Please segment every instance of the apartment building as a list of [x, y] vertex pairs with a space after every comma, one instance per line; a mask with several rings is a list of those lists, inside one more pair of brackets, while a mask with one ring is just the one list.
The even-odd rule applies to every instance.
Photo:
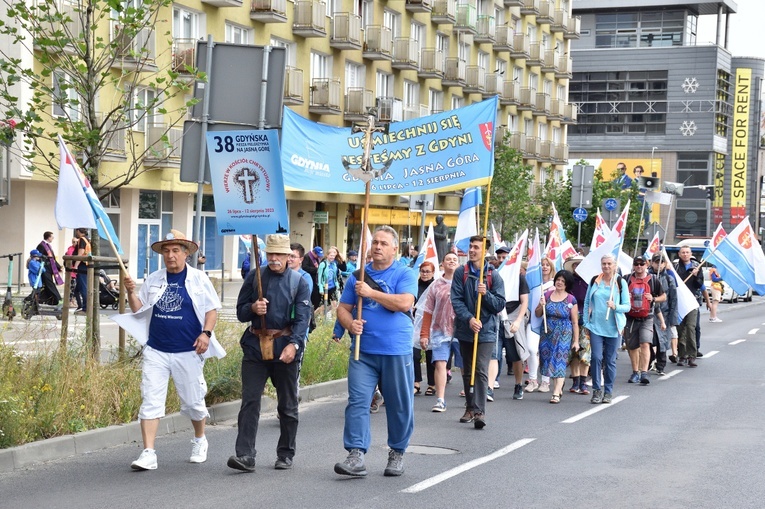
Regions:
[[[364, 119], [369, 107], [376, 107], [380, 122], [396, 122], [465, 106], [498, 94], [499, 102], [496, 143], [510, 143], [535, 170], [537, 182], [542, 183], [551, 169], [554, 178], [561, 178], [568, 160], [567, 127], [576, 123], [576, 110], [567, 99], [572, 71], [571, 42], [580, 36], [580, 18], [571, 15], [571, 0], [394, 0], [389, 2], [357, 0], [187, 0], [174, 2], [159, 27], [125, 43], [151, 49], [143, 58], [155, 58], [158, 70], [169, 67], [183, 76], [196, 61], [196, 41], [210, 35], [218, 42], [284, 47], [287, 62], [283, 103], [307, 119], [332, 125], [347, 126]], [[139, 126], [141, 143], [159, 147], [148, 171], [112, 195], [106, 204], [131, 264], [130, 272], [138, 279], [161, 263], [147, 247], [171, 226], [191, 233], [196, 186], [179, 180], [182, 127], [173, 127], [168, 134], [169, 149], [159, 142], [170, 120], [158, 112]], [[288, 192], [291, 237], [305, 245], [337, 245], [343, 252], [358, 245], [363, 197], [356, 195], [321, 195], [305, 192]], [[23, 218], [11, 233], [0, 232], [0, 240], [19, 249], [37, 243], [44, 229], [54, 230], [55, 183], [25, 172], [23, 161], [14, 160], [11, 205], [0, 208], [0, 215]], [[202, 237], [207, 258], [205, 269], [235, 274], [244, 250], [238, 238], [217, 236], [212, 191], [207, 187], [202, 204]], [[398, 196], [373, 196], [370, 212], [374, 224], [390, 223], [406, 238], [417, 240], [421, 213], [411, 212]], [[445, 214], [447, 225], [455, 226], [460, 197], [452, 192], [435, 196], [434, 210], [426, 215], [426, 225], [439, 213]], [[116, 139], [106, 171], [118, 172], [126, 151]], [[67, 239], [61, 239], [60, 252], [66, 247]]]
[[[611, 178], [618, 162], [625, 162], [630, 177], [635, 165], [644, 166], [646, 177], [653, 173], [665, 181], [685, 184], [685, 190], [672, 207], [654, 205], [651, 219], [667, 230], [667, 242], [671, 244], [688, 237], [709, 237], [720, 221], [728, 231], [748, 214], [755, 228], [759, 220], [761, 181], [760, 140], [761, 94], [765, 62], [758, 58], [735, 57], [727, 50], [729, 19], [736, 11], [736, 3], [730, 0], [573, 0], [573, 13], [581, 18], [581, 36], [572, 46], [574, 65], [569, 98], [578, 110], [578, 124], [569, 129], [571, 160], [585, 159], [602, 166], [605, 178]], [[698, 21], [701, 16], [714, 16], [716, 31], [712, 40], [698, 36]], [[710, 201], [703, 186], [715, 186]]]

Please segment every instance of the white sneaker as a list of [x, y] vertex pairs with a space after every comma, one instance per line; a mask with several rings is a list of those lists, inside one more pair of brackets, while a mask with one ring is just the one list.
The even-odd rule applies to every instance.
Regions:
[[709, 322], [716, 323], [721, 323], [722, 321], [722, 320], [716, 317], [717, 318], [709, 318]]
[[529, 379], [527, 384], [524, 390], [524, 392], [529, 392], [529, 393], [533, 392], [539, 388], [539, 385], [536, 379]]
[[202, 463], [207, 460], [208, 442], [206, 438], [204, 438], [198, 442], [194, 439], [191, 440], [192, 444], [193, 444], [191, 456], [189, 461], [192, 463]]
[[544, 393], [550, 392], [550, 387], [548, 382], [542, 382], [539, 386], [538, 391]]
[[499, 389], [500, 387], [500, 386], [499, 382], [495, 380], [494, 384], [493, 385], [493, 389]]
[[150, 449], [144, 449], [138, 459], [131, 464], [131, 468], [135, 470], [153, 470], [158, 468], [156, 452]]

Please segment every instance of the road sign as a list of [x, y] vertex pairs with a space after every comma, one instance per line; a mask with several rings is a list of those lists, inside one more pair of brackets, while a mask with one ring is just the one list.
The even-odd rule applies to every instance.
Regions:
[[612, 211], [616, 210], [619, 206], [619, 200], [614, 198], [607, 198], [609, 199], [605, 199], [603, 203], [604, 209], [608, 211]]
[[573, 212], [573, 218], [574, 218], [576, 222], [580, 223], [584, 222], [587, 218], [588, 217], [588, 213], [586, 209], [579, 207], [580, 208], [576, 208]]
[[594, 166], [587, 166], [575, 165], [572, 170], [571, 180], [572, 184], [572, 188], [577, 188], [581, 187], [590, 188], [593, 186], [594, 174]]
[[580, 188], [576, 188], [572, 190], [570, 207], [573, 208], [583, 207], [588, 208], [592, 207], [593, 192], [593, 188], [584, 188], [583, 190]]
[[643, 232], [643, 236], [648, 239], [653, 239], [654, 235], [658, 233], [659, 238], [663, 240], [665, 233], [665, 229], [659, 224], [655, 222], [651, 222], [646, 228]]

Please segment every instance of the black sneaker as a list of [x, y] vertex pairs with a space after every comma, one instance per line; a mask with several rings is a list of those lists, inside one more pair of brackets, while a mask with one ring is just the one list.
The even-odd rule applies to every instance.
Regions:
[[699, 351], [697, 351], [697, 353], [696, 357], [700, 358], [703, 357], [703, 353], [702, 353]]
[[335, 473], [342, 475], [354, 476], [355, 477], [362, 477], [367, 475], [367, 471], [364, 462], [364, 453], [359, 449], [351, 449], [347, 457], [343, 462], [335, 464], [334, 469]]
[[650, 384], [650, 380], [648, 376], [648, 372], [643, 371], [641, 374], [640, 379], [640, 384], [642, 385], [646, 385]]
[[521, 384], [516, 384], [514, 388], [514, 390], [513, 399], [518, 400], [522, 400], [524, 392], [523, 387]]
[[658, 376], [662, 376], [666, 375], [666, 374], [664, 370], [660, 368], [658, 368], [656, 372], [656, 373]]
[[291, 458], [285, 457], [279, 457], [276, 461], [274, 467], [277, 470], [288, 470], [292, 468], [293, 463]]
[[401, 476], [404, 472], [404, 468], [403, 457], [404, 453], [391, 449], [389, 452], [387, 465], [384, 471], [384, 476]]
[[611, 393], [605, 393], [602, 399], [602, 403], [607, 404], [613, 403], [612, 402], [612, 397], [613, 397]]
[[227, 466], [234, 469], [246, 472], [255, 472], [255, 458], [251, 456], [231, 456], [227, 462]]
[[670, 355], [668, 358], [671, 363], [676, 363], [678, 362], [678, 358], [674, 355]]
[[473, 422], [474, 424], [474, 428], [479, 430], [483, 429], [486, 425], [485, 419], [483, 414], [481, 413], [476, 413], [474, 416]]
[[593, 391], [593, 395], [591, 398], [591, 403], [594, 404], [599, 404], [603, 402], [603, 392], [600, 390], [595, 390]]

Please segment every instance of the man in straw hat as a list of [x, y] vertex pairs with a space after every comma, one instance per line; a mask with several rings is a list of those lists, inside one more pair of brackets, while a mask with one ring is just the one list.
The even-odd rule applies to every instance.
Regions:
[[250, 322], [240, 341], [243, 350], [242, 369], [242, 401], [238, 419], [238, 433], [235, 446], [235, 455], [230, 457], [227, 464], [231, 468], [247, 472], [255, 471], [256, 443], [262, 396], [266, 381], [270, 378], [276, 390], [278, 402], [277, 406], [280, 428], [280, 437], [276, 448], [277, 457], [274, 468], [278, 470], [292, 469], [298, 424], [298, 389], [299, 359], [303, 352], [311, 313], [311, 292], [307, 283], [298, 272], [288, 267], [288, 261], [293, 252], [288, 235], [274, 234], [266, 236], [266, 249], [267, 265], [258, 272], [252, 269], [243, 283], [237, 302], [237, 317], [242, 322]]
[[165, 403], [169, 377], [173, 378], [181, 403], [181, 413], [192, 420], [195, 435], [190, 462], [201, 463], [207, 460], [208, 443], [205, 434], [205, 421], [208, 414], [205, 402], [207, 387], [203, 375], [204, 358], [212, 356], [222, 357], [226, 354], [212, 332], [217, 320], [217, 310], [221, 308], [221, 303], [210, 280], [205, 273], [186, 264], [187, 257], [197, 252], [198, 246], [178, 230], [171, 230], [164, 239], [152, 244], [152, 250], [162, 255], [165, 268], [155, 271], [148, 276], [137, 293], [135, 281], [126, 274], [124, 282], [132, 315], [122, 315], [114, 319], [143, 345], [142, 388], [143, 399], [139, 412], [144, 449], [140, 456], [131, 466], [134, 470], [153, 470], [157, 468], [157, 457], [154, 447], [160, 418], [165, 415]]

